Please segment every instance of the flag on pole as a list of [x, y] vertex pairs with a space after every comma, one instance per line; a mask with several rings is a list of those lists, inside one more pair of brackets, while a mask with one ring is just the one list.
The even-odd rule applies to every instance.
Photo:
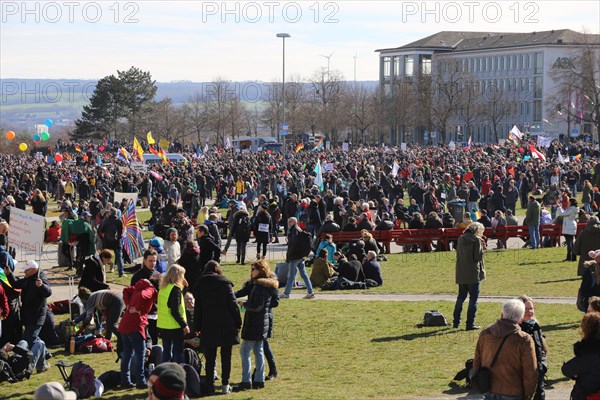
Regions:
[[132, 159], [135, 160], [143, 161], [143, 157], [144, 151], [141, 145], [137, 139], [138, 138], [134, 137], [133, 144], [133, 150]]
[[4, 283], [10, 287], [12, 287], [9, 282], [6, 275], [5, 274], [3, 270], [4, 269], [0, 269], [0, 281]]
[[75, 145], [75, 149], [77, 152], [81, 152], [81, 147], [79, 145]]
[[147, 134], [147, 140], [148, 144], [155, 144], [156, 142], [152, 135], [152, 133], [150, 130]]
[[541, 161], [546, 161], [546, 159], [545, 155], [537, 150], [534, 145], [530, 145], [529, 148], [531, 152], [532, 156], [532, 158], [537, 158], [543, 160]]
[[231, 142], [229, 137], [228, 136], [225, 140], [225, 149], [230, 149], [232, 146]]
[[125, 162], [129, 164], [130, 162], [130, 156], [126, 149], [122, 147], [121, 147], [118, 152], [116, 158]]
[[158, 151], [152, 146], [150, 144], [149, 149], [150, 153], [151, 153], [157, 156], [160, 156]]
[[394, 161], [392, 170], [391, 175], [395, 178], [398, 174], [400, 168], [399, 164], [395, 161]]
[[518, 128], [516, 125], [514, 125], [510, 132], [511, 133], [520, 140], [524, 139], [523, 138], [523, 134]]
[[314, 170], [315, 174], [316, 172], [316, 177], [314, 181], [314, 182], [320, 189], [322, 192], [324, 189], [324, 184], [322, 174], [322, 170], [320, 162], [320, 160], [318, 160]]
[[207, 141], [204, 148], [204, 153], [208, 153], [209, 149], [209, 145]]
[[304, 144], [305, 143], [301, 142], [295, 147], [295, 153], [297, 153], [304, 148]]
[[569, 161], [568, 157], [566, 158], [563, 157], [560, 151], [558, 151], [558, 160], [561, 164], [568, 163]]
[[320, 137], [318, 141], [317, 142], [316, 141], [314, 146], [312, 150], [313, 151], [317, 151], [319, 150], [323, 147], [324, 143], [324, 137]]
[[142, 257], [144, 252], [144, 241], [137, 218], [135, 208], [135, 203], [133, 200], [129, 200], [129, 204], [126, 212], [121, 217], [123, 224], [122, 243], [124, 251], [126, 252], [131, 260]]
[[466, 149], [469, 150], [471, 149], [472, 143], [472, 137], [470, 134], [468, 141], [468, 143]]
[[168, 162], [166, 155], [164, 151], [160, 145], [158, 147], [158, 156], [161, 157], [162, 161], [163, 164], [167, 164]]

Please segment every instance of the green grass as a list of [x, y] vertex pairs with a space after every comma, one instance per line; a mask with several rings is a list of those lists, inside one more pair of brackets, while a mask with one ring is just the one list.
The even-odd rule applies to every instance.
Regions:
[[[464, 389], [449, 387], [452, 378], [464, 365], [465, 360], [473, 357], [475, 344], [479, 333], [445, 328], [416, 328], [426, 310], [439, 309], [447, 316], [451, 315], [453, 304], [448, 302], [397, 303], [393, 302], [360, 302], [284, 300], [275, 311], [275, 331], [271, 343], [277, 361], [280, 377], [267, 383], [265, 390], [228, 395], [229, 399], [388, 399], [393, 398], [408, 399], [466, 393]], [[573, 306], [536, 304], [536, 309], [549, 342], [549, 379], [554, 382], [561, 378], [560, 365], [571, 357], [571, 345], [577, 338], [577, 328], [581, 315]], [[14, 385], [2, 383], [0, 389], [3, 398], [29, 399], [34, 389], [41, 383], [54, 380], [62, 382], [58, 369], [53, 366], [48, 372], [33, 376], [30, 380]], [[94, 366], [97, 376], [107, 370], [118, 370], [114, 354], [108, 353], [89, 355], [67, 355], [56, 349], [52, 363], [64, 359], [72, 362], [80, 359]], [[496, 319], [500, 310], [500, 304], [480, 303], [477, 321], [484, 326], [492, 324]], [[104, 399], [142, 398], [143, 391], [110, 391], [103, 395]], [[241, 373], [238, 346], [232, 356], [232, 383], [240, 382]]]

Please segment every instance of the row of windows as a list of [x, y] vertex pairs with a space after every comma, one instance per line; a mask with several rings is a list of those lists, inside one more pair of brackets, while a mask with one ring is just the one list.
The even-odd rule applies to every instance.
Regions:
[[[414, 62], [416, 56], [412, 55], [405, 56], [383, 57], [383, 76], [385, 80], [389, 79], [392, 75], [397, 78], [402, 77], [411, 78], [416, 74]], [[418, 55], [418, 70], [421, 75], [431, 75], [432, 69], [432, 60], [431, 55]]]
[[460, 68], [461, 72], [470, 72], [468, 73], [479, 72], [506, 71], [529, 71], [533, 70], [534, 75], [543, 73], [543, 53], [539, 52], [537, 53], [532, 53], [516, 55], [494, 56], [483, 57], [463, 58], [460, 62]]

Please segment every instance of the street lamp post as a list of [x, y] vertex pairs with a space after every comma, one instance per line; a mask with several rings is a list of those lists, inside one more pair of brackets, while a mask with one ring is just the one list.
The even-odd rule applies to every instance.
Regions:
[[[275, 36], [282, 39], [283, 44], [282, 59], [283, 59], [282, 64], [283, 65], [282, 70], [283, 70], [282, 75], [282, 112], [281, 129], [283, 129], [283, 125], [285, 122], [285, 39], [291, 37], [291, 35], [287, 33], [279, 33]], [[281, 135], [281, 132], [279, 132], [282, 140], [283, 153], [285, 157], [286, 152], [285, 141], [285, 135]]]

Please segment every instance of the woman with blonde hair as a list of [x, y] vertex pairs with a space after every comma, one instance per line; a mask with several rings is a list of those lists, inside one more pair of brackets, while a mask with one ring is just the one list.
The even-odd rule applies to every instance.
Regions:
[[207, 206], [203, 206], [200, 210], [196, 221], [197, 223], [197, 225], [202, 225], [209, 217], [209, 209]]
[[187, 323], [186, 316], [185, 305], [183, 297], [183, 289], [189, 285], [184, 277], [185, 273], [185, 269], [181, 266], [177, 264], [173, 264], [167, 270], [161, 279], [158, 297], [158, 312], [157, 327], [163, 342], [163, 362], [173, 361], [179, 363], [183, 363], [184, 336], [190, 333], [190, 329]]
[[39, 189], [35, 189], [34, 194], [34, 195], [31, 200], [31, 204], [33, 212], [33, 213], [38, 215], [45, 216], [45, 215], [47, 211], [47, 206], [48, 202], [43, 194]]

